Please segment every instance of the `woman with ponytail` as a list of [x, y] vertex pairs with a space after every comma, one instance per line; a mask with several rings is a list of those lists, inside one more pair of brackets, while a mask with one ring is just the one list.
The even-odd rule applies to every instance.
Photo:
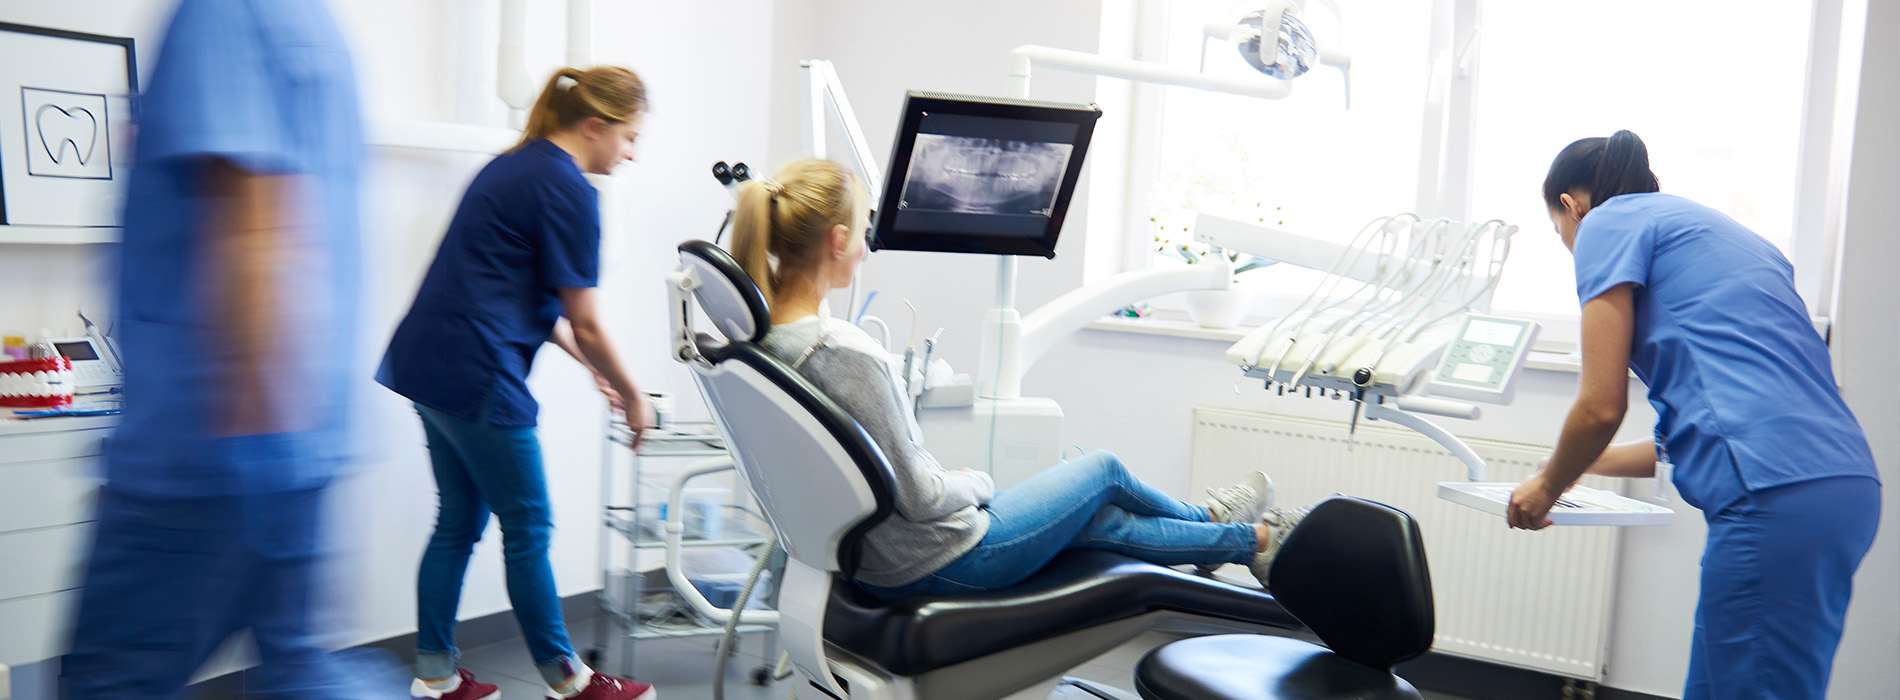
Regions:
[[[1673, 467], [1673, 482], [1685, 501], [1703, 512], [1708, 528], [1684, 700], [1767, 698], [1786, 700], [1823, 698], [1851, 593], [1852, 577], [1875, 536], [1881, 507], [1878, 475], [1864, 434], [1836, 388], [1828, 351], [1793, 284], [1793, 268], [1776, 247], [1716, 210], [1661, 192], [1644, 144], [1635, 134], [1621, 130], [1609, 138], [1582, 138], [1562, 150], [1551, 167], [1542, 192], [1558, 234], [1574, 254], [1582, 317], [1582, 385], [1551, 457], [1514, 492], [1508, 516], [1511, 527], [1541, 529], [1555, 500], [1584, 473], [1639, 478], [1656, 477], [1659, 462]], [[1635, 371], [1658, 415], [1654, 439], [1611, 445], [1627, 409], [1627, 370]]]
[[768, 298], [773, 325], [761, 344], [793, 367], [860, 423], [892, 465], [897, 490], [894, 514], [867, 533], [856, 581], [870, 593], [887, 598], [996, 589], [1013, 585], [1034, 573], [1066, 548], [1106, 549], [1167, 565], [1245, 563], [1262, 582], [1278, 547], [1308, 510], [1271, 508], [1271, 482], [1260, 472], [1233, 486], [1215, 489], [1206, 502], [1190, 505], [1137, 480], [1113, 454], [1098, 451], [1049, 468], [1007, 491], [996, 492], [988, 474], [967, 469], [946, 470], [925, 449], [896, 365], [887, 352], [859, 327], [818, 313], [828, 292], [849, 286], [867, 250], [868, 194], [844, 166], [813, 158], [788, 165], [773, 179], [750, 182], [743, 188], [734, 222], [733, 255]]
[[552, 517], [535, 425], [538, 407], [525, 381], [541, 345], [552, 342], [589, 369], [614, 408], [624, 407], [637, 444], [651, 417], [648, 401], [626, 370], [600, 319], [598, 293], [600, 222], [598, 194], [582, 173], [605, 175], [632, 158], [646, 103], [644, 84], [631, 70], [601, 65], [590, 69], [562, 68], [551, 77], [532, 108], [519, 144], [490, 162], [470, 184], [409, 311], [392, 338], [376, 380], [414, 403], [423, 425], [439, 495], [437, 523], [421, 563], [417, 587], [417, 662], [412, 697], [436, 700], [495, 700], [498, 686], [479, 682], [459, 666], [453, 631], [470, 553], [493, 512], [501, 527], [508, 594], [530, 654], [554, 697], [590, 700], [652, 700], [656, 695], [650, 685], [595, 674], [576, 656], [568, 638], [548, 556]]

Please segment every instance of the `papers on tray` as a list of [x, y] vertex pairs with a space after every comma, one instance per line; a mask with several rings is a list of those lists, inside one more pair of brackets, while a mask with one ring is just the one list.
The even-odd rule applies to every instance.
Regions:
[[[1675, 512], [1665, 507], [1619, 495], [1612, 492], [1577, 485], [1559, 499], [1548, 516], [1554, 525], [1614, 526], [1665, 525], [1672, 521]], [[1440, 498], [1500, 516], [1505, 516], [1512, 493], [1519, 484], [1511, 482], [1440, 482], [1438, 492]]]

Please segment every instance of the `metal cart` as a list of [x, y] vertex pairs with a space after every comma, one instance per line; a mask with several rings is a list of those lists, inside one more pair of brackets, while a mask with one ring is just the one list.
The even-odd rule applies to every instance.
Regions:
[[[602, 457], [600, 496], [606, 534], [600, 541], [601, 588], [596, 594], [598, 611], [593, 648], [584, 654], [588, 664], [597, 666], [607, 647], [611, 626], [622, 637], [618, 673], [633, 675], [637, 641], [656, 638], [723, 635], [724, 620], [715, 620], [701, 611], [727, 612], [710, 606], [697, 590], [679, 590], [691, 587], [680, 568], [681, 550], [700, 548], [734, 548], [762, 546], [771, 540], [749, 497], [743, 499], [746, 506], [732, 504], [737, 499], [727, 498], [727, 506], [736, 517], [724, 519], [716, 534], [686, 532], [682, 526], [687, 514], [682, 506], [685, 483], [696, 478], [733, 469], [715, 426], [710, 421], [676, 421], [664, 429], [649, 429], [638, 453], [628, 450], [633, 437], [623, 420], [611, 419], [606, 430], [608, 445]], [[676, 618], [688, 623], [658, 626], [642, 618], [641, 601], [654, 592], [676, 592], [686, 604], [678, 606]], [[643, 496], [643, 491], [659, 492], [661, 487], [646, 480], [667, 475], [650, 474], [647, 460], [693, 460], [671, 474], [666, 507]], [[765, 659], [775, 658], [778, 644], [775, 625], [742, 622], [740, 634], [765, 633]], [[642, 570], [641, 553], [664, 551], [667, 580], [653, 581]], [[761, 666], [749, 674], [755, 683], [764, 683], [771, 670]], [[625, 553], [626, 567], [618, 576], [614, 562], [617, 546]], [[782, 575], [782, 563], [773, 562], [774, 576]], [[776, 604], [776, 594], [763, 597], [768, 606]]]

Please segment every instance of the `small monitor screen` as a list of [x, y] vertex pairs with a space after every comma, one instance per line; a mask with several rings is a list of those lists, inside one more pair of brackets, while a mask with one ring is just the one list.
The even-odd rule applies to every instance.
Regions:
[[90, 342], [78, 341], [76, 342], [61, 342], [55, 343], [55, 349], [62, 356], [71, 361], [99, 360], [98, 355]]
[[1099, 110], [1090, 105], [1020, 101], [913, 92], [908, 95], [873, 243], [883, 249], [1052, 256]]
[[1474, 319], [1470, 321], [1464, 339], [1468, 341], [1495, 345], [1514, 346], [1522, 330], [1522, 326], [1515, 324]]

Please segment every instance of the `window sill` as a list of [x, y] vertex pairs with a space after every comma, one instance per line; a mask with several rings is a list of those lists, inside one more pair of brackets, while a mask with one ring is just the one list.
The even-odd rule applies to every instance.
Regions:
[[[1235, 328], [1225, 329], [1204, 328], [1190, 320], [1159, 316], [1139, 319], [1119, 317], [1104, 317], [1085, 326], [1085, 330], [1125, 333], [1217, 342], [1227, 344], [1237, 342], [1259, 327], [1263, 321], [1251, 318]], [[1580, 356], [1575, 353], [1565, 353], [1533, 351], [1525, 358], [1524, 369], [1575, 374], [1580, 371]]]
[[1108, 316], [1090, 323], [1083, 328], [1090, 330], [1117, 332], [1219, 342], [1229, 344], [1239, 341], [1258, 326], [1244, 321], [1240, 326], [1226, 329], [1204, 328], [1191, 320], [1162, 317], [1132, 318]]

